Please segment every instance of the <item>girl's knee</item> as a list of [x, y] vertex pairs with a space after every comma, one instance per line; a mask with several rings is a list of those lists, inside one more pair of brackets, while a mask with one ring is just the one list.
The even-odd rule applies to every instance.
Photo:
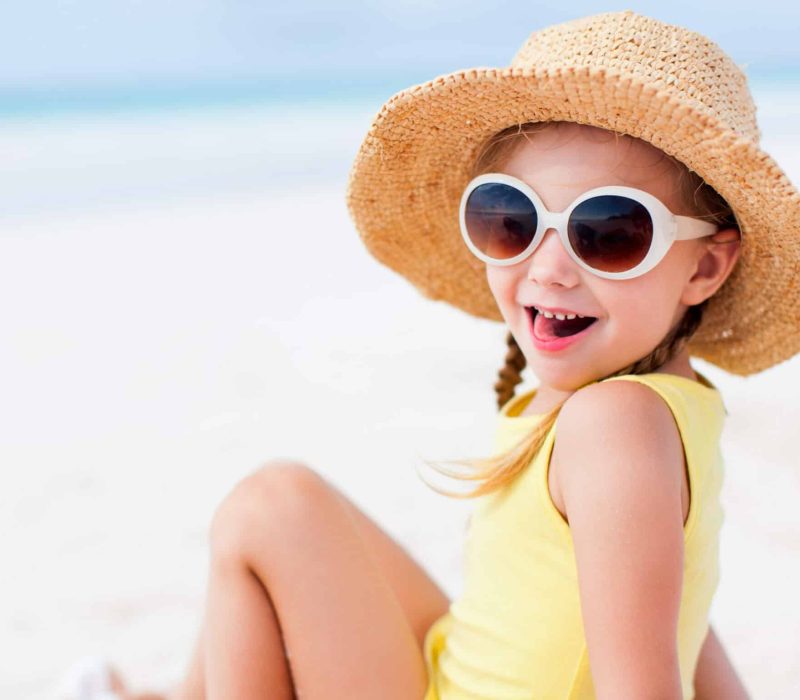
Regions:
[[314, 512], [316, 503], [328, 492], [328, 485], [313, 469], [298, 461], [281, 459], [270, 461], [238, 482], [217, 508], [212, 519], [210, 533], [212, 556], [217, 557], [239, 556], [262, 546], [272, 537], [284, 535]]

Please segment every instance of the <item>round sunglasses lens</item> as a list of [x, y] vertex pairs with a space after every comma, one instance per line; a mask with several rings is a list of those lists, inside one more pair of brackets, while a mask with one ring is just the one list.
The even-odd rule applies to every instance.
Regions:
[[525, 194], [513, 187], [502, 183], [485, 183], [475, 188], [468, 197], [465, 210], [465, 222], [468, 235], [474, 246], [485, 255], [497, 260], [504, 260], [512, 258], [523, 252], [531, 242], [536, 231], [538, 219], [534, 204]]
[[644, 259], [650, 248], [653, 236], [653, 224], [648, 210], [640, 203], [627, 197], [616, 195], [601, 195], [589, 199], [576, 206], [570, 217], [568, 227], [569, 240], [575, 252], [590, 267], [605, 272], [623, 272], [632, 269]]

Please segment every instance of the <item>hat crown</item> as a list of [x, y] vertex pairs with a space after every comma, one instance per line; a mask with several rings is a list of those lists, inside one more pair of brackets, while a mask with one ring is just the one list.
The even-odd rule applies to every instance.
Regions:
[[583, 69], [615, 72], [668, 94], [723, 123], [735, 132], [758, 143], [760, 135], [756, 119], [756, 108], [744, 73], [718, 45], [699, 33], [626, 10], [589, 16], [555, 25], [533, 32], [511, 61], [512, 69]]

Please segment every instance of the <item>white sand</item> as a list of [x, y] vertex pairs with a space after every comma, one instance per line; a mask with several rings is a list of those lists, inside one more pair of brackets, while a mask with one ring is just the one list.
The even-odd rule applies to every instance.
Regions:
[[[164, 687], [178, 676], [188, 656], [201, 611], [207, 559], [206, 529], [215, 505], [237, 480], [269, 457], [290, 456], [305, 460], [332, 480], [412, 552], [452, 596], [459, 593], [462, 528], [469, 506], [429, 492], [413, 471], [417, 459], [486, 454], [495, 407], [492, 384], [504, 353], [502, 328], [423, 299], [409, 284], [368, 257], [348, 220], [343, 198], [344, 176], [374, 107], [277, 114], [259, 110], [34, 125], [9, 125], [0, 135], [4, 161], [0, 182], [8, 202], [0, 227], [0, 296], [4, 300], [0, 344], [0, 554], [4, 566], [0, 584], [0, 698], [42, 699], [65, 668], [85, 653], [110, 655], [136, 683]], [[723, 437], [727, 462], [720, 581], [711, 619], [755, 698], [800, 697], [800, 517], [797, 509], [800, 487], [796, 441], [800, 357], [754, 377], [738, 379], [701, 362], [696, 364], [722, 391], [730, 414]], [[765, 142], [796, 183], [800, 181], [797, 99], [763, 97]], [[300, 239], [311, 232], [313, 251]]]

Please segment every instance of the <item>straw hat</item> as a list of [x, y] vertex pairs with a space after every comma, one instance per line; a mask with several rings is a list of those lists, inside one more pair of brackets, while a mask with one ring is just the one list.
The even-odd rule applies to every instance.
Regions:
[[471, 255], [459, 236], [458, 205], [479, 147], [489, 136], [515, 123], [564, 120], [598, 126], [643, 139], [684, 163], [718, 191], [732, 207], [742, 230], [741, 257], [727, 281], [710, 300], [700, 327], [689, 343], [689, 352], [740, 376], [758, 372], [800, 352], [800, 194], [774, 160], [760, 148], [754, 103], [743, 72], [714, 42], [695, 32], [628, 11], [598, 14], [534, 31], [507, 67], [463, 69], [399, 92], [384, 103], [364, 139], [351, 170], [347, 192], [348, 209], [367, 248], [381, 262], [407, 278], [426, 297], [444, 301], [478, 317], [503, 321], [485, 278], [484, 263]]

